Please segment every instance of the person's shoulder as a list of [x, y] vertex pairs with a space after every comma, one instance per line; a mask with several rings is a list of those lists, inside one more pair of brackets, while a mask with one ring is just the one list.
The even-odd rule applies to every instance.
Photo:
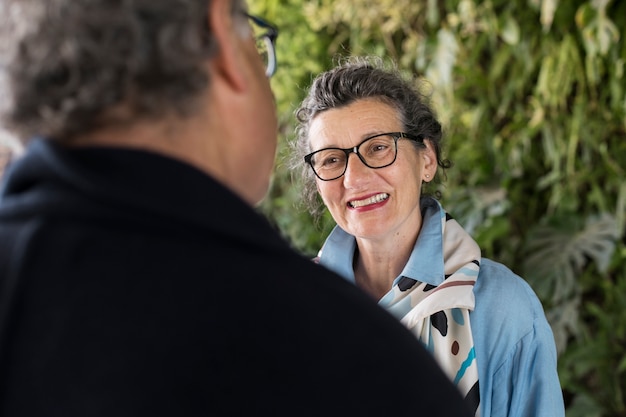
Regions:
[[525, 320], [530, 327], [536, 319], [545, 320], [543, 307], [538, 297], [527, 281], [502, 264], [483, 257], [481, 261], [479, 274], [474, 291], [476, 298], [477, 309], [488, 307], [492, 314], [510, 318], [515, 316], [517, 322]]
[[480, 265], [479, 276], [477, 281], [477, 285], [485, 286], [488, 290], [496, 292], [505, 292], [514, 291], [525, 298], [529, 299], [528, 301], [537, 299], [536, 294], [527, 281], [520, 276], [505, 265], [487, 258], [482, 258]]
[[358, 289], [334, 272], [320, 264], [318, 258], [313, 258], [307, 257], [285, 245], [281, 247], [276, 246], [274, 251], [269, 251], [262, 255], [265, 270], [273, 270], [276, 275], [286, 277], [289, 281], [287, 286], [297, 286], [308, 289], [308, 291], [327, 291], [332, 289], [332, 293], [337, 290], [351, 294], [356, 293], [361, 293]]

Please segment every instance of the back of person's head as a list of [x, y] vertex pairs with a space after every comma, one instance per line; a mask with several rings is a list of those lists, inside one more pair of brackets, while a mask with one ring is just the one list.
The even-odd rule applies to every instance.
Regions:
[[[0, 90], [3, 96], [0, 112], [0, 121], [17, 136], [25, 140], [35, 135], [64, 141], [104, 126], [160, 117], [171, 114], [183, 117], [193, 112], [200, 96], [210, 83], [203, 63], [215, 53], [217, 47], [207, 23], [208, 0], [139, 0], [127, 1], [93, 0], [3, 0], [0, 6]], [[243, 0], [232, 0], [233, 15], [240, 15], [242, 31], [248, 30], [247, 19], [240, 11], [244, 9]]]
[[291, 157], [291, 165], [301, 177], [304, 190], [304, 202], [312, 213], [320, 213], [314, 174], [303, 161], [304, 156], [312, 151], [309, 138], [309, 128], [314, 118], [325, 111], [347, 106], [356, 101], [368, 99], [378, 100], [395, 108], [404, 127], [403, 132], [429, 139], [433, 146], [440, 166], [447, 167], [448, 162], [441, 159], [442, 128], [430, 103], [429, 97], [420, 91], [418, 82], [403, 75], [393, 63], [386, 65], [381, 58], [368, 56], [364, 57], [354, 56], [345, 59], [335, 67], [317, 76], [310, 87], [307, 95], [296, 112], [298, 124], [296, 131], [296, 139]]

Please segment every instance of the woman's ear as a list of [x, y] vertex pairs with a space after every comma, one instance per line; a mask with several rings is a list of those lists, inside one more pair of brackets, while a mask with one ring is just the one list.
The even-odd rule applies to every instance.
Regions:
[[437, 170], [438, 165], [437, 160], [437, 156], [431, 141], [428, 139], [424, 140], [425, 149], [423, 149], [420, 156], [422, 157], [424, 162], [423, 169], [423, 181], [429, 182], [433, 179]]
[[240, 91], [245, 90], [246, 84], [244, 74], [242, 70], [245, 60], [242, 55], [245, 51], [244, 44], [245, 41], [238, 32], [236, 27], [237, 23], [231, 9], [231, 2], [227, 0], [211, 0], [208, 6], [208, 24], [212, 35], [215, 39], [217, 46], [216, 54], [211, 59], [214, 77], [221, 77], [234, 91]]

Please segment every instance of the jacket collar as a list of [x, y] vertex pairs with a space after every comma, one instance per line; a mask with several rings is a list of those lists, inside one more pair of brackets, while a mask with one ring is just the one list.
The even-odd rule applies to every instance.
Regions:
[[247, 240], [258, 240], [262, 232], [265, 236], [263, 244], [267, 245], [271, 241], [282, 246], [284, 242], [276, 241], [277, 235], [266, 219], [231, 191], [203, 172], [187, 164], [156, 153], [127, 148], [92, 147], [76, 148], [65, 147], [48, 140], [34, 139], [30, 143], [25, 154], [10, 167], [0, 198], [0, 216], [18, 216], [75, 212], [76, 216], [91, 216], [119, 218], [176, 229], [180, 232], [188, 231], [197, 236], [201, 236], [197, 229], [206, 229], [206, 233], [218, 233], [230, 238], [238, 237]]

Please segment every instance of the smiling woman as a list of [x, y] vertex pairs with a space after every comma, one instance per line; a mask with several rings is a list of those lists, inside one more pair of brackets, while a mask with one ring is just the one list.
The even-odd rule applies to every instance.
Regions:
[[[324, 203], [339, 226], [353, 236], [364, 239], [375, 239], [380, 242], [387, 237], [393, 237], [392, 246], [409, 249], [409, 241], [414, 240], [414, 231], [419, 230], [420, 215], [419, 208], [421, 179], [434, 175], [437, 166], [435, 152], [429, 140], [409, 139], [423, 137], [423, 134], [399, 133], [394, 136], [379, 132], [405, 131], [402, 121], [394, 107], [375, 99], [365, 99], [322, 112], [312, 120], [309, 129], [310, 142], [313, 149], [311, 167], [317, 165], [315, 156], [332, 152], [337, 146], [344, 157], [339, 168], [328, 169], [335, 174], [321, 178], [319, 173], [328, 174], [322, 167], [317, 167], [317, 188]], [[353, 153], [360, 158], [344, 158]], [[372, 154], [372, 147], [377, 149], [376, 158]], [[413, 177], [414, 181], [406, 180]]]
[[393, 68], [386, 68], [376, 58], [353, 58], [316, 78], [296, 114], [299, 122], [291, 167], [298, 169], [312, 212], [319, 196], [337, 224], [319, 252], [318, 262], [363, 290], [395, 316], [429, 349], [435, 360], [457, 387], [476, 416], [564, 416], [564, 407], [556, 366], [556, 353], [553, 335], [538, 299], [526, 282], [503, 265], [481, 257], [481, 250], [473, 239], [434, 198], [422, 195], [422, 186], [437, 178], [437, 170], [449, 168], [451, 164], [441, 156], [442, 128], [426, 98]]

